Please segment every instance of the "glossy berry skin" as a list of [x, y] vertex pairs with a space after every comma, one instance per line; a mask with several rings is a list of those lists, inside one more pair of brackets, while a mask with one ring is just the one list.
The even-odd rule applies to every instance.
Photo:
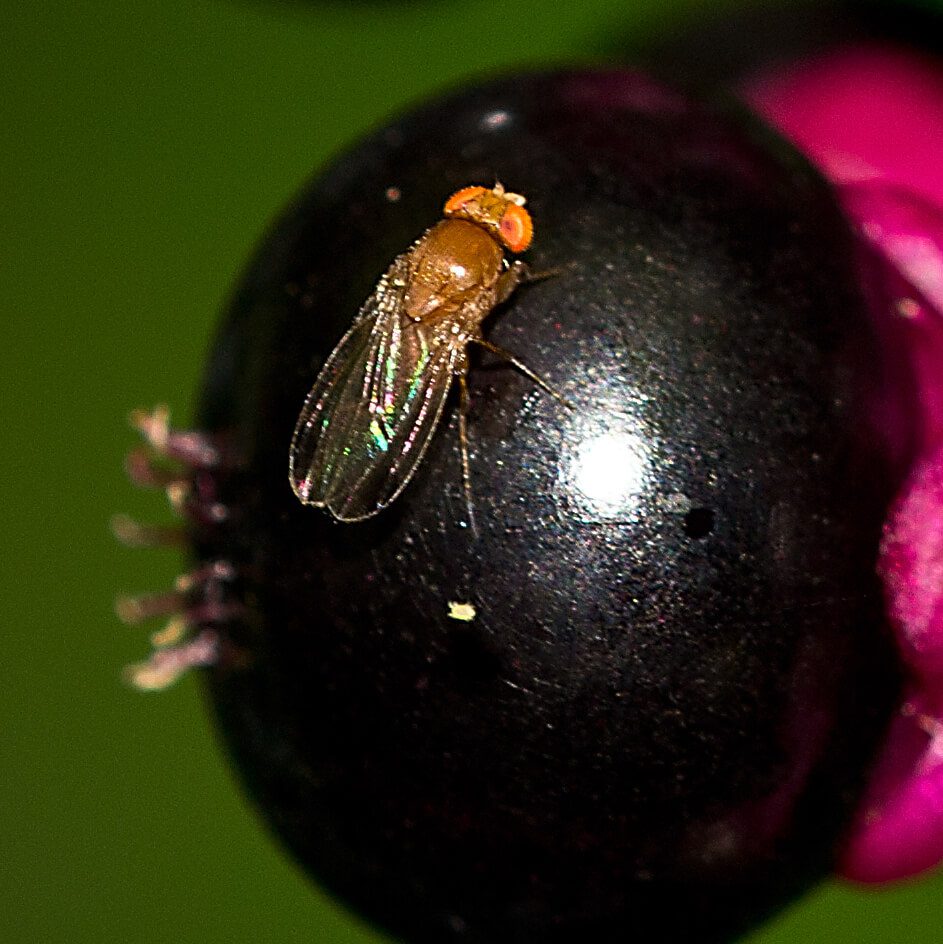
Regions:
[[[709, 942], [730, 940], [829, 872], [897, 694], [897, 663], [886, 632], [874, 564], [882, 515], [896, 482], [873, 443], [866, 405], [882, 391], [880, 359], [855, 286], [847, 230], [827, 186], [787, 145], [733, 107], [695, 103], [632, 72], [522, 76], [465, 91], [414, 112], [368, 138], [304, 190], [263, 243], [243, 280], [214, 347], [202, 400], [201, 427], [223, 435], [240, 461], [215, 483], [231, 512], [228, 524], [195, 537], [200, 557], [229, 559], [238, 570], [247, 615], [222, 628], [222, 660], [207, 675], [219, 726], [248, 790], [272, 829], [311, 874], [361, 913], [410, 942]], [[485, 337], [513, 351], [575, 403], [570, 412], [506, 365], [472, 362], [469, 431], [478, 538], [466, 527], [454, 405], [417, 473], [395, 505], [363, 524], [341, 524], [297, 501], [286, 477], [286, 455], [300, 401], [387, 263], [437, 219], [443, 196], [471, 181], [497, 180], [527, 196], [537, 234], [527, 262], [560, 274], [520, 290], [486, 324]], [[454, 602], [474, 604], [470, 623], [448, 618]]]

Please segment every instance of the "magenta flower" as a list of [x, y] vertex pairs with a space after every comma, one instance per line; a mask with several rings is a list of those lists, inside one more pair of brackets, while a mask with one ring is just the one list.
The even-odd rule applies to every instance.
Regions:
[[943, 62], [884, 45], [858, 45], [830, 53], [787, 70], [778, 69], [752, 77], [744, 87], [745, 96], [760, 113], [801, 149], [838, 188], [844, 207], [858, 234], [862, 283], [885, 345], [887, 373], [895, 378], [894, 395], [876, 395], [872, 411], [879, 434], [904, 471], [904, 484], [886, 519], [879, 561], [889, 612], [907, 673], [905, 696], [844, 851], [839, 871], [861, 882], [883, 882], [914, 875], [943, 861]]

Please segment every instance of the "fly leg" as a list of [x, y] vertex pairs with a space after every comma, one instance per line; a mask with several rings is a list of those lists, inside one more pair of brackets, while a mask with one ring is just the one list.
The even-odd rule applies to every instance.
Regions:
[[531, 283], [554, 277], [562, 273], [563, 269], [557, 267], [536, 272], [531, 270], [527, 264], [520, 260], [516, 260], [510, 266], [498, 279], [496, 300], [495, 304], [499, 305], [506, 301], [519, 285]]
[[547, 381], [521, 361], [518, 357], [511, 352], [496, 345], [479, 336], [468, 339], [491, 352], [509, 363], [538, 385], [562, 404], [569, 409], [575, 409], [573, 403], [551, 385]]
[[[533, 273], [525, 263], [517, 259], [498, 279], [496, 298], [496, 305], [505, 302], [520, 284], [533, 282], [553, 277], [561, 273], [561, 269], [555, 268]], [[539, 375], [528, 367], [514, 354], [487, 341], [479, 335], [470, 337], [469, 340], [490, 351], [514, 366], [569, 409], [573, 409], [573, 404]]]
[[506, 301], [521, 283], [530, 280], [529, 268], [525, 262], [516, 259], [498, 278], [495, 305], [499, 305]]
[[467, 373], [468, 367], [467, 358], [463, 358], [457, 366], [460, 394], [459, 423], [459, 433], [463, 482], [469, 525], [473, 535], [477, 538], [478, 534], [475, 518], [472, 494], [467, 431], [467, 415], [469, 411], [469, 398], [467, 380]]

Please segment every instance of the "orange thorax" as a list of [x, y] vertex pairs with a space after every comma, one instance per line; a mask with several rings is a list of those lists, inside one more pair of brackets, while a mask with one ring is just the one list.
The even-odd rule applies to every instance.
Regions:
[[482, 227], [462, 219], [445, 219], [433, 226], [411, 251], [409, 282], [405, 294], [405, 311], [411, 318], [427, 322], [455, 314], [484, 290], [492, 290], [503, 268], [503, 252], [498, 242]]

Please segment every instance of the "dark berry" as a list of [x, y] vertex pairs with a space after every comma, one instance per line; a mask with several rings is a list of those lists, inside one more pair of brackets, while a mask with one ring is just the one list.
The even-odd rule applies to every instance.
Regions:
[[[874, 337], [855, 283], [849, 233], [828, 186], [789, 146], [737, 108], [694, 102], [635, 73], [605, 72], [516, 77], [458, 93], [399, 119], [358, 145], [303, 191], [264, 241], [240, 285], [212, 352], [199, 425], [226, 440], [230, 460], [213, 485], [230, 518], [196, 536], [200, 558], [232, 562], [245, 612], [221, 627], [221, 659], [207, 676], [219, 726], [247, 788], [270, 826], [311, 875], [362, 913], [410, 942], [712, 942], [729, 940], [829, 873], [897, 694], [897, 664], [886, 633], [874, 564], [883, 513], [895, 483], [875, 446], [866, 406], [881, 383]], [[528, 264], [557, 274], [519, 290], [486, 324], [486, 337], [512, 351], [574, 402], [571, 411], [490, 354], [472, 362], [469, 432], [477, 537], [466, 525], [457, 433], [457, 396], [411, 484], [390, 508], [363, 524], [342, 524], [298, 502], [287, 479], [288, 446], [306, 392], [387, 265], [440, 217], [442, 201], [459, 187], [497, 181], [526, 196], [536, 229]], [[472, 619], [449, 617], [455, 603], [473, 605]]]

